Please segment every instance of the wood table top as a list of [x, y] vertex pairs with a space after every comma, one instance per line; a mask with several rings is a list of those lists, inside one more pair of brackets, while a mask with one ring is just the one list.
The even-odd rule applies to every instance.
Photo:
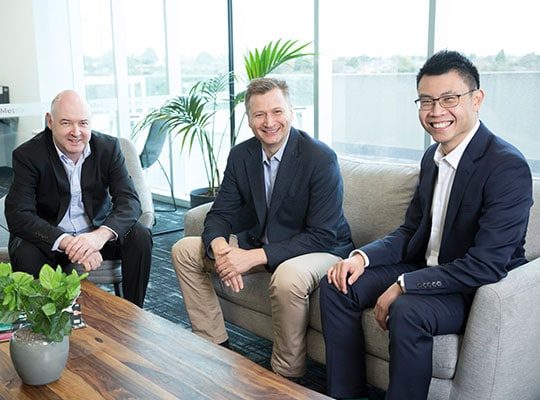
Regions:
[[64, 399], [74, 400], [109, 399], [265, 399], [328, 399], [328, 397], [296, 384], [271, 372], [240, 355], [202, 339], [176, 324], [141, 309], [121, 298], [112, 295], [84, 280], [80, 302], [87, 327], [75, 330], [71, 336], [68, 364], [59, 380], [45, 386], [31, 386], [23, 384], [14, 369], [9, 354], [9, 343], [0, 343], [0, 399], [27, 399], [31, 400]]

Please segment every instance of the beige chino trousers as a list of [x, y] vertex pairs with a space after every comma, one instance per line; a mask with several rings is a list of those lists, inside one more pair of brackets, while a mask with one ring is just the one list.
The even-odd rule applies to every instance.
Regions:
[[[281, 376], [292, 377], [302, 376], [306, 369], [306, 334], [309, 318], [309, 296], [318, 286], [320, 280], [331, 266], [340, 261], [340, 257], [327, 253], [311, 253], [290, 259], [280, 264], [272, 275], [268, 289], [271, 303], [274, 342], [271, 360], [272, 369]], [[215, 291], [211, 283], [208, 273], [215, 271], [213, 261], [206, 258], [204, 245], [201, 237], [184, 237], [172, 247], [172, 258], [194, 333], [215, 343], [221, 343], [228, 339], [223, 316]], [[235, 237], [231, 237], [231, 246], [236, 244]], [[257, 267], [251, 271], [262, 271]]]

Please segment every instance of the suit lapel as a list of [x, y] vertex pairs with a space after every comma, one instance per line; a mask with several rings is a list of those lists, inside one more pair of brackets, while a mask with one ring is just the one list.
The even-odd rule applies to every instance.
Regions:
[[59, 157], [52, 138], [52, 132], [46, 127], [46, 141], [49, 154], [49, 159], [51, 160], [52, 168], [58, 186], [60, 203], [58, 213], [57, 223], [59, 223], [65, 214], [69, 205], [71, 194], [70, 186], [65, 169]]
[[290, 134], [279, 168], [274, 184], [270, 206], [268, 218], [272, 219], [277, 210], [278, 210], [290, 187], [291, 182], [294, 182], [295, 175], [299, 172], [299, 136], [297, 132], [294, 128], [291, 128]]
[[252, 145], [248, 149], [248, 155], [244, 161], [247, 175], [256, 212], [260, 225], [264, 227], [267, 211], [265, 195], [264, 180], [264, 175], [262, 161], [262, 150], [259, 141], [255, 139], [252, 141]]
[[96, 164], [96, 153], [92, 139], [90, 141], [91, 151], [90, 155], [85, 159], [82, 166], [81, 175], [81, 187], [83, 203], [84, 208], [87, 215], [92, 222], [94, 218], [92, 203], [92, 196], [91, 189], [94, 184], [94, 174], [99, 173], [99, 169], [100, 170]]
[[454, 180], [449, 198], [442, 239], [442, 243], [445, 243], [445, 238], [449, 231], [456, 217], [459, 208], [466, 190], [468, 189], [468, 184], [476, 169], [476, 160], [482, 156], [487, 146], [490, 134], [484, 126], [480, 123], [480, 127], [465, 150], [459, 163]]

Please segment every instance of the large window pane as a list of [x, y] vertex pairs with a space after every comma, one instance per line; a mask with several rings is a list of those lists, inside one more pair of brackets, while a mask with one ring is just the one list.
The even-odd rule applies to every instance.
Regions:
[[[271, 6], [266, 6], [261, 12], [261, 2], [245, 0], [235, 0], [234, 5], [234, 29], [235, 70], [243, 77], [238, 86], [238, 90], [244, 90], [246, 83], [244, 62], [243, 57], [249, 51], [260, 49], [270, 42], [292, 40], [297, 40], [299, 45], [313, 41], [313, 20], [313, 0], [299, 0], [295, 1], [279, 0], [272, 2]], [[286, 81], [290, 89], [291, 101], [295, 110], [295, 119], [292, 125], [313, 135], [314, 131], [313, 107], [314, 101], [313, 84], [313, 61], [310, 57], [291, 61], [277, 69], [271, 74]], [[244, 122], [241, 139], [252, 137], [252, 133]], [[244, 112], [241, 106], [238, 110], [239, 116]], [[305, 50], [313, 52], [313, 45]]]
[[540, 142], [538, 138], [538, 127], [540, 123], [540, 113], [538, 113], [538, 94], [540, 90], [540, 28], [538, 21], [537, 3], [525, 0], [514, 0], [511, 4], [504, 2], [454, 0], [437, 2], [436, 50], [447, 48], [463, 52], [473, 60], [479, 69], [482, 87], [486, 94], [484, 104], [480, 112], [480, 117], [490, 129], [515, 145], [525, 154], [534, 172], [540, 174]]
[[416, 99], [415, 74], [424, 61], [427, 47], [428, 19], [428, 1], [423, 0], [407, 1], [353, 2], [345, 0], [322, 0], [321, 27], [322, 43], [329, 43], [321, 49], [323, 56], [330, 56], [332, 63], [332, 94], [331, 115], [326, 114], [328, 109], [321, 108], [321, 118], [332, 118], [332, 145], [338, 152], [366, 157], [385, 157], [418, 160], [424, 148], [424, 135], [417, 118], [417, 111], [412, 100]]
[[112, 35], [110, 0], [96, 0], [94, 1], [80, 1], [80, 22], [84, 68], [84, 80], [86, 96], [93, 108], [93, 128], [114, 135], [118, 134], [117, 114], [116, 103], [110, 99], [116, 99], [116, 82]]

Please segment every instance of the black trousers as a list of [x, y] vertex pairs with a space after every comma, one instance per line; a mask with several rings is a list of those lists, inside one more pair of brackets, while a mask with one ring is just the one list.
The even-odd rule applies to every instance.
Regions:
[[[433, 336], [463, 332], [471, 303], [470, 297], [459, 294], [433, 295], [404, 294], [398, 297], [389, 310], [387, 325], [389, 329], [389, 352], [390, 356], [389, 383], [386, 400], [423, 400], [427, 398], [432, 372]], [[333, 286], [329, 285], [326, 277], [322, 279], [320, 286], [321, 319], [326, 348], [327, 386], [328, 393], [331, 397], [342, 398], [367, 397], [366, 369], [364, 336], [361, 317], [363, 310], [374, 306], [378, 298], [402, 273], [410, 272], [422, 267], [404, 264], [386, 266], [368, 267], [363, 274], [353, 285], [349, 286], [347, 295], [340, 292]]]
[[[148, 283], [151, 265], [152, 237], [150, 230], [137, 222], [130, 230], [122, 240], [117, 240], [106, 243], [101, 251], [103, 259], [120, 259], [122, 271], [122, 286], [124, 298], [142, 308]], [[58, 265], [64, 268], [71, 263], [65, 253], [44, 250], [22, 239], [16, 249], [9, 252], [13, 270], [26, 272], [38, 277], [41, 267], [46, 263], [54, 267]]]

